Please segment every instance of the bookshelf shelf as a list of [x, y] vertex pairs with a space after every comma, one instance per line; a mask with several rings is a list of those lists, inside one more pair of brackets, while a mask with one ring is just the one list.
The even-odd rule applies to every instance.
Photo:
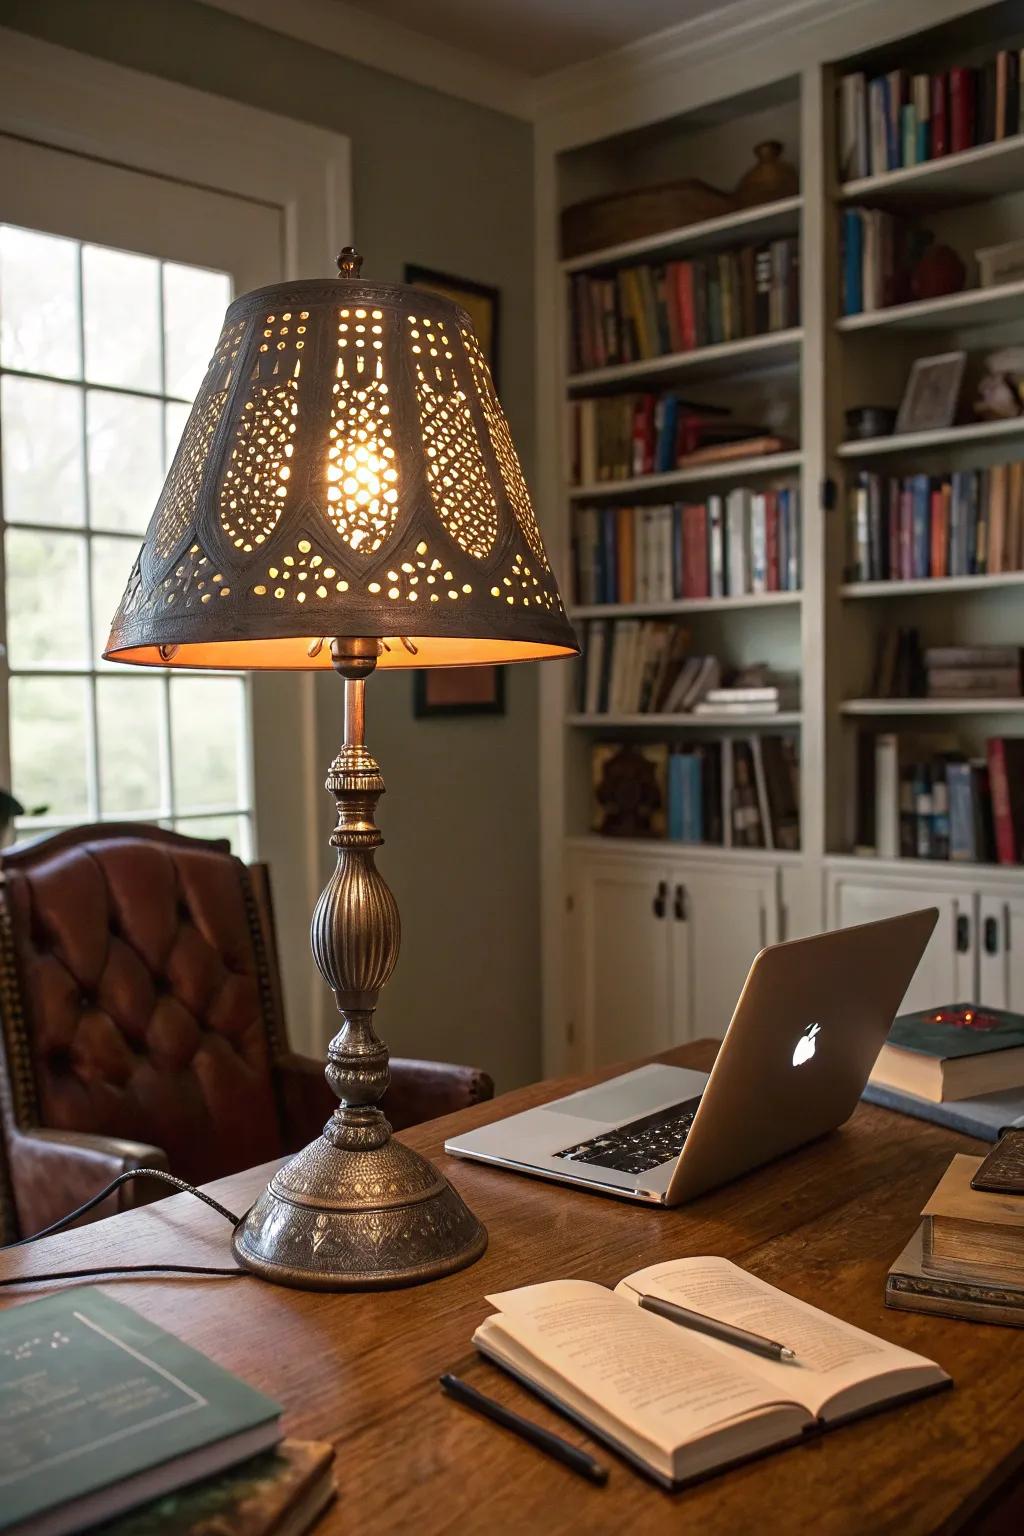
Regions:
[[798, 232], [802, 198], [797, 195], [765, 205], [738, 210], [719, 217], [585, 253], [561, 262], [562, 273], [597, 272], [604, 268], [621, 266], [656, 254], [670, 260], [740, 240], [758, 243]]
[[874, 853], [848, 852], [826, 854], [824, 862], [829, 870], [850, 874], [868, 870], [873, 875], [899, 876], [936, 874], [945, 881], [951, 878], [973, 885], [981, 875], [987, 882], [1004, 882], [1019, 888], [1021, 866], [969, 860], [943, 860], [912, 857], [881, 857]]
[[566, 719], [567, 725], [576, 728], [632, 728], [637, 727], [678, 730], [729, 729], [749, 730], [754, 727], [770, 731], [777, 727], [799, 725], [803, 719], [801, 711], [780, 711], [773, 715], [757, 714], [717, 714], [713, 715], [673, 714], [639, 714], [623, 715], [601, 714], [571, 714]]
[[996, 442], [1009, 438], [1024, 437], [1024, 416], [1004, 420], [975, 422], [943, 429], [897, 434], [886, 437], [845, 441], [837, 446], [838, 457], [849, 459], [875, 458], [881, 455], [914, 452], [920, 453], [938, 450], [945, 454], [966, 444]]
[[865, 313], [843, 316], [836, 323], [838, 330], [843, 333], [884, 328], [904, 330], [939, 330], [976, 324], [991, 325], [1020, 319], [1024, 302], [1024, 280], [985, 288], [973, 288], [939, 298], [917, 301]]
[[589, 485], [569, 487], [567, 494], [572, 501], [591, 501], [611, 497], [651, 495], [681, 487], [744, 481], [752, 478], [799, 469], [803, 460], [800, 451], [787, 451], [771, 454], [719, 461], [660, 474], [645, 475], [614, 481], [600, 481]]
[[986, 200], [1019, 191], [1024, 182], [1024, 135], [1016, 135], [999, 141], [980, 145], [915, 166], [842, 183], [835, 192], [837, 200], [844, 203], [864, 201], [879, 207], [895, 207], [901, 210], [938, 209]]
[[914, 595], [936, 595], [955, 592], [980, 593], [1024, 585], [1024, 571], [997, 574], [894, 581], [853, 582], [840, 586], [840, 595], [845, 598], [884, 598]]
[[648, 381], [660, 383], [681, 375], [693, 380], [721, 378], [741, 372], [748, 377], [759, 372], [770, 372], [798, 366], [803, 332], [799, 327], [704, 347], [681, 353], [669, 354], [632, 363], [609, 366], [569, 375], [566, 382], [570, 390], [594, 393], [613, 389], [624, 384], [642, 384]]
[[579, 851], [602, 854], [615, 853], [637, 857], [646, 857], [662, 862], [666, 856], [681, 853], [695, 861], [705, 861], [742, 867], [751, 863], [763, 863], [770, 866], [799, 867], [802, 857], [799, 851], [757, 848], [729, 848], [713, 843], [691, 842], [659, 838], [655, 839], [621, 838], [589, 833], [566, 838], [567, 845]]
[[847, 716], [880, 716], [884, 715], [905, 716], [943, 716], [1014, 713], [1024, 713], [1024, 698], [977, 698], [965, 697], [953, 699], [921, 698], [905, 699], [879, 699], [863, 698], [846, 700], [840, 706], [840, 713]]
[[785, 591], [718, 597], [679, 599], [664, 603], [633, 603], [625, 604], [611, 603], [575, 606], [568, 611], [573, 620], [609, 618], [654, 617], [691, 613], [796, 606], [801, 602], [801, 593]]

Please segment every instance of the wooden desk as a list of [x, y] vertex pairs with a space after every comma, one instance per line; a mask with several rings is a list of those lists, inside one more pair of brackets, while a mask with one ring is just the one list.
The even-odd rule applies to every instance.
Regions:
[[[278, 1288], [252, 1278], [135, 1278], [105, 1283], [104, 1288], [282, 1402], [287, 1434], [335, 1442], [340, 1499], [316, 1530], [324, 1536], [361, 1531], [435, 1533], [586, 1533], [590, 1536], [690, 1532], [726, 1536], [899, 1532], [1021, 1530], [1014, 1474], [1024, 1458], [1024, 1336], [1015, 1330], [888, 1311], [883, 1306], [883, 1279], [951, 1155], [977, 1144], [940, 1128], [863, 1105], [841, 1132], [692, 1204], [669, 1212], [622, 1203], [445, 1157], [444, 1136], [550, 1099], [567, 1085], [538, 1084], [405, 1134], [410, 1143], [438, 1161], [489, 1228], [490, 1247], [478, 1265], [430, 1286], [382, 1294], [321, 1295]], [[488, 1311], [484, 1293], [555, 1277], [578, 1276], [612, 1285], [636, 1267], [685, 1254], [723, 1254], [766, 1279], [859, 1325], [938, 1360], [955, 1379], [955, 1390], [850, 1426], [813, 1444], [780, 1452], [672, 1496], [596, 1447], [613, 1468], [607, 1488], [597, 1489], [440, 1395], [436, 1378], [450, 1368], [582, 1444], [591, 1442], [470, 1350], [471, 1333]], [[230, 1264], [227, 1223], [185, 1195], [0, 1256], [0, 1277], [116, 1261]], [[229, 1208], [242, 1212], [270, 1175], [270, 1164], [209, 1186]], [[707, 1068], [717, 1045], [702, 1042], [664, 1054], [665, 1061]], [[41, 1286], [0, 1291], [5, 1306], [39, 1293]]]

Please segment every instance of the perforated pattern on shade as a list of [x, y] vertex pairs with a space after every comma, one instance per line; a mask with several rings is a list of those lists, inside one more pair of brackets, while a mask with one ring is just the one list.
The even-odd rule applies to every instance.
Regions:
[[573, 654], [578, 649], [558, 593], [508, 427], [467, 315], [449, 300], [417, 290], [341, 279], [282, 285], [243, 296], [232, 305], [110, 634], [106, 655], [141, 664], [248, 668], [330, 666], [329, 647], [314, 648], [314, 641], [346, 634], [382, 639], [382, 666], [455, 665]]

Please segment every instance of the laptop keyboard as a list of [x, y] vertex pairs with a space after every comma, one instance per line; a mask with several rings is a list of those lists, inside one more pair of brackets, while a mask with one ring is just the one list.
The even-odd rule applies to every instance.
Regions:
[[644, 1173], [675, 1159], [681, 1151], [700, 1101], [693, 1099], [646, 1116], [554, 1153], [555, 1157], [634, 1174]]

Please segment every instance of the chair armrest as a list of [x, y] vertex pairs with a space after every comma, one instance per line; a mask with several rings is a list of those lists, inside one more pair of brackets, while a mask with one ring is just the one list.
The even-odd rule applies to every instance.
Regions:
[[320, 1135], [327, 1121], [339, 1104], [324, 1076], [325, 1062], [291, 1053], [278, 1059], [275, 1066], [280, 1096], [286, 1152], [293, 1153]]
[[494, 1080], [482, 1069], [462, 1065], [413, 1059], [392, 1058], [390, 1062], [391, 1081], [381, 1105], [394, 1130], [400, 1130], [493, 1098]]
[[[132, 1168], [168, 1168], [166, 1155], [160, 1148], [139, 1142], [81, 1132], [34, 1128], [12, 1130], [7, 1137], [8, 1162], [20, 1232], [23, 1237], [41, 1230], [93, 1196], [116, 1176]], [[163, 1191], [157, 1181], [139, 1180], [124, 1184], [84, 1219], [95, 1220], [158, 1198]]]

